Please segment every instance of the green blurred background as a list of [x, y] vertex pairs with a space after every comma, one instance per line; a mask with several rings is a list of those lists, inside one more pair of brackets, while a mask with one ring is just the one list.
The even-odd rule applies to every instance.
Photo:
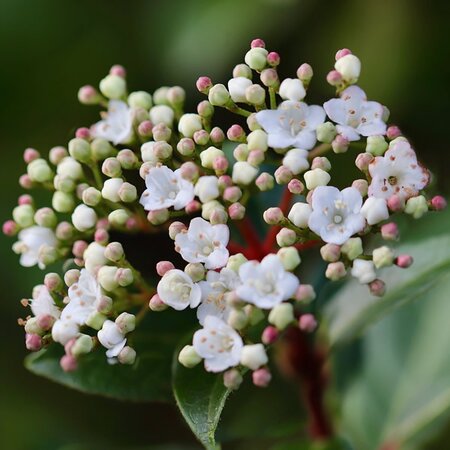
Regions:
[[[391, 118], [412, 140], [421, 158], [437, 176], [439, 192], [447, 192], [450, 185], [448, 139], [448, 61], [450, 45], [448, 29], [449, 7], [447, 2], [412, 0], [343, 0], [339, 2], [304, 0], [239, 0], [203, 1], [157, 0], [153, 1], [85, 0], [0, 0], [0, 107], [1, 195], [0, 212], [2, 221], [8, 218], [20, 192], [17, 180], [23, 171], [22, 151], [31, 145], [45, 154], [53, 145], [65, 145], [77, 127], [97, 121], [97, 110], [79, 105], [76, 98], [77, 89], [84, 84], [95, 84], [105, 75], [112, 64], [121, 63], [127, 68], [130, 89], [153, 90], [161, 85], [182, 85], [188, 92], [188, 110], [192, 110], [200, 97], [194, 87], [198, 75], [209, 75], [215, 82], [226, 82], [234, 65], [241, 62], [252, 38], [263, 37], [269, 49], [279, 51], [282, 57], [281, 76], [293, 76], [301, 62], [311, 62], [315, 72], [309, 102], [322, 102], [334, 94], [323, 78], [333, 65], [335, 50], [349, 47], [364, 61], [360, 84], [371, 98], [389, 106]], [[133, 405], [82, 395], [33, 376], [23, 369], [23, 330], [16, 325], [16, 318], [24, 314], [18, 300], [29, 296], [33, 285], [41, 281], [41, 271], [19, 268], [17, 257], [10, 250], [13, 240], [1, 236], [0, 247], [2, 256], [0, 318], [1, 342], [0, 375], [0, 448], [16, 450], [63, 450], [124, 448], [126, 444], [150, 448], [162, 442], [195, 444], [188, 430], [171, 406], [163, 405]]]

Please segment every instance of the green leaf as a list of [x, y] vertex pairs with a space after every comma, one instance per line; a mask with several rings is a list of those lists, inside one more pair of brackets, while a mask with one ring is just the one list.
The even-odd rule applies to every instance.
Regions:
[[176, 352], [173, 363], [173, 392], [178, 406], [187, 423], [195, 435], [204, 446], [209, 450], [220, 448], [216, 443], [215, 438], [215, 433], [223, 409], [230, 392], [223, 384], [223, 378], [222, 374], [215, 374], [207, 373], [201, 365], [191, 369], [187, 369], [179, 364], [177, 358], [178, 352]]
[[[130, 343], [137, 352], [137, 362], [131, 366], [117, 364], [113, 365], [108, 364], [104, 349], [100, 348], [80, 358], [78, 367], [76, 371], [67, 373], [61, 369], [59, 362], [64, 353], [62, 346], [54, 344], [48, 348], [28, 356], [25, 360], [25, 365], [27, 369], [36, 374], [85, 393], [96, 394], [117, 399], [143, 402], [150, 401], [173, 401], [171, 389], [171, 377], [172, 355], [180, 338], [192, 324], [192, 315], [176, 315], [172, 310], [157, 314], [153, 312], [130, 337]], [[164, 330], [176, 330], [169, 333]]]
[[331, 298], [324, 310], [324, 315], [328, 326], [329, 338], [332, 345], [340, 344], [360, 334], [370, 325], [402, 305], [424, 297], [439, 279], [447, 273], [450, 267], [450, 212], [443, 213], [431, 213], [419, 221], [410, 221], [402, 227], [401, 239], [402, 243], [394, 247], [396, 254], [406, 253], [412, 255], [414, 259], [414, 264], [406, 270], [395, 267], [386, 268], [380, 271], [380, 278], [386, 282], [387, 292], [382, 298], [371, 296], [368, 292], [367, 286], [361, 285], [355, 280], [351, 280]]

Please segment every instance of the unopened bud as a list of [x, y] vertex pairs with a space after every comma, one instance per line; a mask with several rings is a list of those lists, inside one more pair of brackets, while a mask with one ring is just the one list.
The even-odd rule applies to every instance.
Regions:
[[307, 333], [312, 333], [317, 327], [317, 322], [315, 318], [312, 314], [303, 314], [299, 319], [299, 329]]

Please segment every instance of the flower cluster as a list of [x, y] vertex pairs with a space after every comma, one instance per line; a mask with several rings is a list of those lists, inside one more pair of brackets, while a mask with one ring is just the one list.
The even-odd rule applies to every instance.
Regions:
[[[77, 95], [83, 104], [104, 106], [99, 123], [78, 129], [66, 147], [51, 148], [48, 160], [33, 148], [24, 152], [27, 171], [19, 180], [24, 189], [41, 188], [52, 192], [52, 206], [37, 208], [33, 196], [22, 194], [10, 220], [3, 225], [4, 234], [19, 237], [13, 247], [23, 266], [38, 265], [42, 270], [59, 260], [65, 260], [65, 274], [48, 273], [29, 299], [23, 301], [33, 314], [20, 321], [25, 326], [27, 348], [34, 351], [56, 342], [66, 349], [60, 363], [64, 370], [76, 370], [78, 359], [102, 345], [110, 362], [133, 364], [137, 354], [126, 342], [144, 314], [172, 308], [178, 311], [195, 308], [200, 327], [179, 354], [179, 362], [190, 368], [203, 361], [206, 371], [224, 372], [224, 385], [235, 390], [242, 380], [243, 367], [251, 370], [254, 384], [263, 387], [270, 383], [268, 349], [288, 326], [298, 326], [304, 333], [313, 332], [319, 323], [308, 305], [315, 297], [314, 287], [299, 281], [300, 252], [317, 246], [326, 265], [325, 276], [334, 281], [350, 275], [367, 286], [375, 297], [383, 295], [386, 287], [377, 272], [380, 268], [395, 265], [404, 269], [412, 263], [411, 255], [396, 255], [387, 244], [373, 249], [369, 239], [378, 233], [387, 242], [398, 239], [398, 227], [390, 216], [401, 211], [418, 219], [429, 210], [443, 210], [446, 201], [438, 195], [428, 200], [423, 191], [429, 183], [430, 175], [417, 159], [416, 153], [396, 125], [387, 125], [389, 112], [382, 104], [370, 100], [357, 84], [362, 64], [347, 48], [337, 52], [334, 69], [327, 76], [328, 83], [336, 88], [337, 97], [315, 106], [304, 102], [314, 73], [309, 63], [300, 65], [295, 78], [278, 79], [279, 54], [266, 50], [264, 42], [256, 38], [226, 86], [200, 76], [196, 88], [208, 97], [197, 105], [197, 113], [183, 113], [185, 93], [181, 87], [162, 87], [151, 94], [143, 91], [128, 93], [123, 66], [113, 66], [98, 88], [83, 86]], [[111, 233], [168, 233], [186, 266], [180, 268], [170, 261], [160, 261], [155, 269], [161, 278], [156, 287], [146, 281], [127, 258], [120, 242], [110, 240]], [[284, 192], [279, 203], [259, 212], [269, 226], [264, 240], [255, 231], [248, 208], [255, 195], [281, 186]], [[341, 189], [332, 185], [332, 157], [350, 152], [362, 176]], [[212, 123], [216, 107], [227, 109], [237, 122], [225, 130]]]

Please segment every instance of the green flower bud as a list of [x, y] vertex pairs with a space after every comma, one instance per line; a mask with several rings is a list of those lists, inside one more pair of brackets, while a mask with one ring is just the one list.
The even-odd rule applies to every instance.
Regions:
[[246, 99], [250, 104], [255, 105], [262, 105], [265, 101], [266, 93], [265, 89], [258, 84], [253, 84], [246, 89], [245, 94]]
[[126, 83], [125, 79], [117, 75], [112, 75], [110, 74], [100, 81], [99, 88], [103, 95], [110, 99], [119, 99], [123, 98], [126, 94]]
[[114, 156], [116, 153], [116, 151], [110, 144], [106, 139], [100, 138], [96, 138], [90, 144], [92, 152], [92, 155], [95, 160], [100, 161], [105, 159], [110, 156]]
[[92, 154], [90, 145], [86, 140], [79, 138], [75, 138], [70, 140], [68, 146], [69, 154], [76, 160], [83, 163], [87, 163], [91, 161]]
[[204, 168], [213, 169], [213, 164], [215, 159], [220, 156], [225, 156], [223, 151], [215, 147], [212, 146], [202, 151], [200, 154], [201, 163]]
[[51, 169], [46, 160], [39, 158], [30, 162], [27, 167], [27, 172], [29, 176], [32, 181], [41, 183], [51, 181], [54, 175], [53, 171]]
[[127, 221], [130, 217], [128, 212], [126, 210], [122, 209], [118, 209], [113, 211], [108, 215], [108, 220], [111, 225], [115, 227], [120, 227], [124, 226]]
[[187, 275], [195, 282], [197, 282], [203, 280], [206, 272], [204, 267], [203, 264], [199, 263], [190, 263], [188, 264], [187, 264], [184, 270]]
[[167, 94], [169, 90], [169, 87], [164, 86], [159, 88], [153, 93], [153, 101], [155, 105], [169, 105], [169, 100], [168, 102]]
[[134, 315], [129, 313], [123, 312], [116, 318], [115, 322], [118, 327], [123, 334], [126, 334], [133, 331], [135, 328], [136, 323], [136, 319]]
[[119, 285], [116, 279], [116, 275], [118, 270], [118, 268], [114, 266], [101, 266], [98, 272], [98, 281], [101, 286], [107, 291], [113, 291], [118, 288]]
[[103, 324], [107, 319], [107, 317], [103, 314], [97, 311], [93, 311], [88, 317], [86, 320], [86, 325], [94, 329], [95, 330], [99, 330], [102, 328]]
[[134, 363], [136, 359], [136, 352], [132, 347], [126, 346], [119, 352], [118, 359], [119, 363], [129, 365], [135, 364]]
[[83, 191], [82, 195], [82, 199], [85, 204], [93, 207], [97, 206], [100, 202], [102, 198], [101, 192], [97, 189], [93, 187], [90, 187]]
[[249, 321], [249, 319], [247, 315], [244, 310], [240, 309], [232, 309], [228, 317], [227, 321], [229, 325], [233, 328], [237, 330], [240, 330], [246, 327]]
[[129, 94], [128, 99], [128, 103], [130, 107], [135, 108], [142, 108], [146, 110], [149, 110], [153, 105], [152, 98], [150, 94], [144, 91], [137, 91]]
[[55, 189], [64, 192], [68, 193], [72, 193], [76, 188], [76, 184], [74, 180], [74, 179], [60, 175], [56, 175], [54, 178], [53, 182]]
[[124, 258], [124, 250], [122, 244], [119, 242], [110, 242], [106, 247], [104, 252], [104, 256], [109, 260], [113, 262], [118, 262]]
[[32, 206], [28, 204], [23, 204], [25, 205], [20, 205], [14, 208], [12, 213], [14, 221], [22, 228], [26, 228], [32, 226], [34, 223], [34, 210]]
[[180, 364], [187, 368], [192, 368], [199, 364], [200, 363], [202, 359], [196, 352], [193, 346], [191, 345], [185, 345], [178, 355], [178, 360]]
[[388, 148], [388, 144], [385, 139], [384, 136], [378, 135], [374, 135], [376, 136], [367, 136], [366, 152], [371, 154], [375, 156], [379, 156], [383, 155]]
[[405, 213], [412, 215], [416, 219], [421, 218], [428, 210], [428, 205], [425, 197], [421, 195], [420, 196], [409, 198], [406, 204]]
[[347, 256], [350, 260], [354, 260], [355, 259], [363, 253], [363, 249], [362, 242], [361, 238], [357, 237], [355, 238], [351, 238], [346, 241], [342, 246], [341, 248], [341, 252]]
[[241, 253], [236, 253], [238, 254], [231, 255], [228, 260], [226, 267], [236, 272], [237, 273], [238, 272], [241, 265], [248, 261], [246, 257]]
[[58, 221], [55, 213], [51, 208], [45, 207], [37, 210], [34, 216], [34, 221], [35, 221], [37, 225], [48, 228], [52, 228], [56, 227]]
[[214, 106], [225, 106], [230, 100], [230, 95], [226, 87], [222, 84], [215, 84], [210, 90], [208, 94], [208, 99], [210, 103]]
[[319, 125], [316, 130], [317, 138], [319, 142], [327, 143], [331, 143], [333, 141], [337, 134], [337, 132], [336, 128], [334, 124], [330, 122], [326, 122], [324, 123]]
[[93, 342], [92, 337], [85, 334], [81, 334], [77, 339], [73, 346], [72, 346], [70, 351], [73, 356], [76, 357], [86, 354], [92, 351], [93, 347]]
[[292, 304], [288, 303], [280, 303], [273, 308], [270, 312], [268, 317], [268, 321], [278, 329], [282, 330], [284, 329], [295, 320], [294, 313], [294, 309]]
[[252, 70], [260, 71], [266, 67], [267, 63], [267, 57], [268, 53], [266, 49], [260, 47], [256, 47], [251, 49], [246, 53], [245, 58], [245, 62]]
[[31, 317], [26, 321], [25, 326], [25, 332], [29, 334], [43, 335], [44, 334], [44, 330], [38, 325], [38, 321], [37, 317]]
[[56, 248], [46, 245], [41, 245], [40, 249], [39, 247], [38, 258], [39, 262], [44, 266], [47, 266], [52, 264], [56, 262], [59, 258], [59, 254]]
[[285, 247], [280, 249], [277, 253], [277, 255], [281, 261], [285, 269], [289, 271], [293, 270], [301, 263], [301, 259], [298, 250], [294, 247]]
[[373, 250], [373, 262], [376, 268], [378, 269], [383, 267], [387, 267], [392, 265], [394, 261], [394, 253], [390, 247], [384, 246], [379, 247]]
[[102, 173], [111, 178], [116, 178], [121, 176], [122, 174], [122, 167], [118, 159], [114, 157], [108, 157], [103, 161], [102, 168]]

